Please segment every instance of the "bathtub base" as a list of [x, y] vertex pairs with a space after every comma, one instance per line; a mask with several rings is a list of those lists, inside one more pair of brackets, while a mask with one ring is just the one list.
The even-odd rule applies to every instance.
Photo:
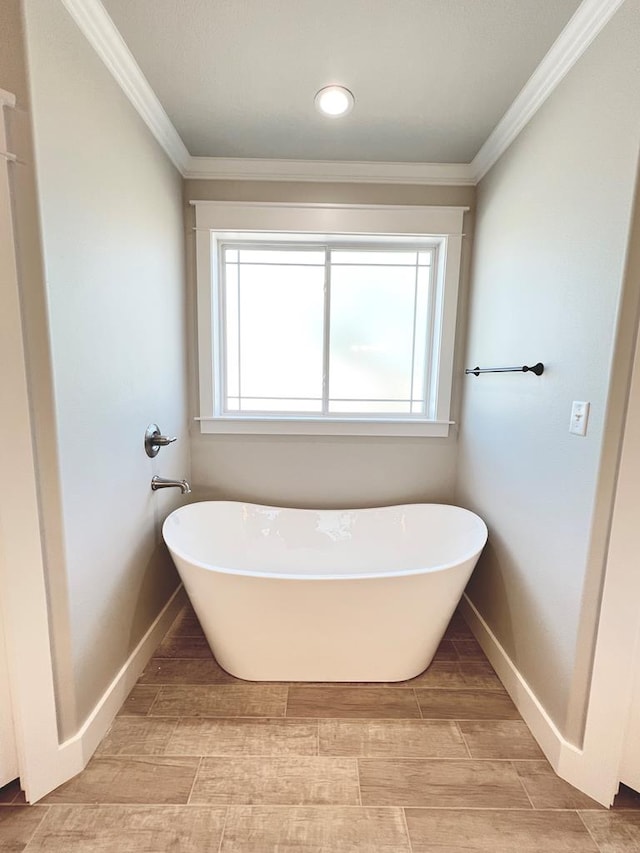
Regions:
[[475, 558], [445, 571], [400, 577], [372, 579], [291, 581], [205, 572], [186, 563], [177, 563], [187, 592], [217, 661], [230, 674], [249, 681], [350, 682], [395, 682], [408, 680], [420, 674], [431, 662], [475, 564]]

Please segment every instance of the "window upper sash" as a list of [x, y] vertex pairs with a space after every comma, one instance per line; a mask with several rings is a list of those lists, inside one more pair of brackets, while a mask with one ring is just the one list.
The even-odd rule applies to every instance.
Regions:
[[[244, 414], [363, 417], [378, 419], [390, 416], [426, 418], [431, 372], [434, 295], [433, 269], [436, 264], [438, 245], [432, 242], [389, 244], [345, 244], [238, 241], [227, 242], [218, 240], [218, 280], [215, 287], [219, 308], [219, 350], [220, 416]], [[281, 279], [293, 275], [297, 281], [285, 304], [277, 302]], [[306, 333], [298, 327], [310, 287], [312, 304], [311, 328]], [[297, 358], [274, 365], [273, 350], [289, 344]], [[241, 281], [258, 288], [251, 300], [241, 299]], [[361, 375], [363, 387], [348, 375], [355, 371]], [[245, 314], [249, 316], [249, 331], [243, 333]], [[316, 356], [306, 367], [304, 363], [315, 350]], [[250, 380], [243, 383], [243, 363]]]

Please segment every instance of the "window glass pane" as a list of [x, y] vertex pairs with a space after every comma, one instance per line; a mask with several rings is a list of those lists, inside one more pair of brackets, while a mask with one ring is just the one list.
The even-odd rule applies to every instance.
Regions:
[[324, 265], [325, 259], [325, 253], [324, 249], [300, 250], [290, 250], [286, 249], [276, 250], [268, 249], [241, 249], [239, 253], [240, 257], [240, 263], [245, 264], [259, 264], [304, 265], [308, 264], [319, 265]]
[[415, 266], [417, 262], [417, 251], [368, 251], [346, 250], [335, 249], [331, 251], [331, 264], [340, 264], [377, 265], [392, 265]]
[[225, 300], [225, 320], [224, 327], [225, 339], [224, 344], [226, 352], [226, 395], [238, 396], [240, 392], [239, 383], [239, 377], [238, 294], [238, 264], [225, 264], [225, 288], [224, 292]]
[[428, 251], [423, 251], [418, 253], [418, 261], [419, 265], [431, 265], [433, 256], [433, 250]]
[[240, 397], [294, 397], [317, 398], [322, 396], [324, 281], [324, 267], [268, 265], [241, 265], [239, 285], [240, 325]]
[[425, 397], [425, 386], [428, 356], [427, 343], [429, 336], [429, 314], [430, 280], [431, 271], [430, 267], [423, 267], [418, 269], [417, 282], [416, 305], [415, 344], [413, 372], [413, 385], [412, 396], [414, 400], [423, 401]]
[[228, 249], [224, 248], [224, 259], [225, 263], [238, 263], [238, 251], [233, 249]]
[[244, 412], [254, 411], [288, 413], [294, 412], [307, 413], [313, 413], [317, 414], [322, 412], [322, 400], [319, 398], [315, 400], [260, 398], [243, 398], [241, 404], [241, 410]]
[[331, 280], [331, 308], [329, 394], [330, 398], [370, 400], [374, 399], [409, 400], [411, 395], [411, 374], [414, 324], [415, 268], [361, 267], [332, 267]]
[[349, 401], [337, 401], [329, 400], [329, 412], [332, 414], [374, 414], [378, 413], [383, 414], [409, 414], [411, 410], [411, 406], [409, 402], [401, 402], [397, 401], [387, 402], [381, 402], [357, 400]]

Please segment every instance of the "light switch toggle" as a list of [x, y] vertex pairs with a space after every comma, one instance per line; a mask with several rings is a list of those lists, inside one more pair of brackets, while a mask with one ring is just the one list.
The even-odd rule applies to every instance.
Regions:
[[586, 435], [588, 418], [591, 403], [583, 401], [573, 401], [572, 406], [569, 431], [574, 434], [583, 436]]

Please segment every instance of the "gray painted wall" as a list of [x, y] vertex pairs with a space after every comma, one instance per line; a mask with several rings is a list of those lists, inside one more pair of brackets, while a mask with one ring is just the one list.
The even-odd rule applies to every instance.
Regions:
[[[186, 329], [181, 178], [58, 0], [26, 0], [25, 13], [43, 247], [55, 412], [42, 411], [43, 430], [55, 435], [59, 482], [48, 492], [49, 514], [56, 508], [62, 561], [49, 560], [52, 619], [57, 659], [63, 736], [75, 731], [92, 709], [178, 584], [160, 536], [159, 523], [179, 499], [175, 492], [152, 494], [149, 484], [153, 473], [182, 477], [190, 475], [187, 428]], [[152, 461], [143, 452], [144, 427], [153, 420], [180, 440]], [[34, 388], [35, 405], [42, 387]], [[52, 484], [44, 478], [43, 490]]]
[[54, 677], [61, 734], [75, 730], [76, 712], [69, 629], [68, 603], [62, 532], [59, 477], [47, 302], [45, 287], [34, 155], [27, 62], [20, 0], [6, 0], [0, 7], [0, 86], [15, 94], [17, 109], [5, 111], [10, 147], [21, 162], [11, 170], [16, 256], [19, 278], [30, 399], [34, 417], [32, 423], [40, 489], [38, 495], [42, 540], [46, 560], [49, 615], [55, 672]]
[[[401, 438], [201, 435], [196, 424], [192, 423], [191, 430], [193, 479], [199, 497], [248, 500], [271, 504], [295, 506], [370, 506], [423, 501], [452, 502], [456, 465], [456, 427], [446, 439], [422, 438]], [[288, 201], [375, 204], [456, 205], [474, 207], [475, 187], [436, 187], [186, 180], [185, 185], [185, 213], [188, 226], [195, 224], [188, 200]], [[198, 415], [197, 384], [197, 342], [195, 332], [195, 244], [192, 231], [187, 231], [191, 325], [190, 350], [192, 362], [191, 415]], [[473, 218], [473, 208], [465, 217], [465, 230], [469, 236], [464, 239], [458, 315], [459, 342], [463, 342]], [[457, 421], [460, 384], [455, 380], [453, 389], [452, 418]], [[460, 368], [463, 347], [459, 344], [456, 353], [457, 374]]]
[[[622, 284], [640, 135], [640, 2], [628, 0], [501, 159], [479, 185], [467, 352], [468, 364], [503, 365], [545, 362], [545, 376], [515, 374], [469, 377], [465, 383], [459, 447], [457, 501], [479, 511], [490, 527], [489, 543], [467, 593], [553, 720], [568, 738], [579, 741], [590, 669], [620, 431], [637, 309], [637, 293], [623, 293]], [[591, 414], [586, 438], [568, 434], [571, 400], [591, 401]], [[614, 350], [617, 332], [624, 345]]]

